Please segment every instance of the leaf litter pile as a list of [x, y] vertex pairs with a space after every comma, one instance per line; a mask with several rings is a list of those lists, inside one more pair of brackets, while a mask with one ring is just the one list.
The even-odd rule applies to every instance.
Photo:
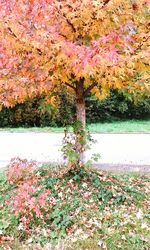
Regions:
[[113, 249], [150, 250], [150, 175], [124, 174], [112, 174], [101, 171], [89, 170], [82, 168], [78, 170], [69, 169], [65, 171], [61, 167], [56, 169], [52, 166], [45, 166], [35, 169], [36, 163], [30, 162], [17, 158], [12, 160], [6, 173], [0, 173], [0, 249], [47, 249], [62, 249], [66, 250], [77, 249], [93, 250], [102, 249], [115, 250]]

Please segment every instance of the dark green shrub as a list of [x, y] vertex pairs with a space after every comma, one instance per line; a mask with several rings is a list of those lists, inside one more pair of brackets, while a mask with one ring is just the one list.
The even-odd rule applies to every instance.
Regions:
[[99, 101], [97, 100], [93, 97], [89, 96], [86, 101], [86, 105], [87, 109], [86, 111], [87, 117], [87, 122], [90, 123], [110, 121], [114, 120], [127, 119], [149, 119], [150, 117], [150, 98], [146, 98], [136, 103], [131, 99], [127, 99], [123, 94], [124, 93], [120, 93], [116, 90], [112, 90], [109, 95], [105, 100]]
[[[75, 101], [71, 95], [67, 91], [64, 87], [55, 93], [59, 101], [58, 109], [49, 105], [46, 108], [43, 104], [44, 97], [39, 97], [29, 100], [22, 104], [18, 104], [13, 108], [3, 108], [0, 114], [0, 127], [31, 127], [38, 126], [36, 127], [53, 126], [61, 126], [72, 123], [74, 119], [75, 115]], [[150, 119], [150, 98], [146, 98], [136, 104], [132, 99], [128, 99], [124, 97], [124, 95], [116, 90], [112, 90], [109, 95], [105, 100], [99, 101], [92, 96], [88, 96], [86, 100], [86, 110], [87, 122], [90, 123], [102, 122], [115, 120], [126, 119]]]
[[34, 98], [33, 100], [29, 100], [22, 104], [17, 104], [15, 107], [11, 108], [3, 108], [1, 112], [0, 113], [0, 126], [3, 127], [17, 127], [24, 126], [22, 127], [35, 126], [41, 126], [41, 116], [43, 117], [43, 115], [45, 119], [47, 118], [47, 114], [46, 113], [41, 115], [41, 113], [39, 109], [39, 105], [41, 98]]
[[57, 113], [55, 121], [58, 126], [66, 125], [71, 124], [74, 122], [75, 114], [75, 102], [74, 97], [67, 92], [67, 88], [66, 90], [64, 87], [60, 89], [57, 94], [59, 97], [59, 109]]

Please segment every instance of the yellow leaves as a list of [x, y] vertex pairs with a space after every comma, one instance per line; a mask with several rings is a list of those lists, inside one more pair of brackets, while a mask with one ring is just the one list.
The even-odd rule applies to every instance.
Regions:
[[60, 32], [70, 40], [73, 40], [75, 36], [73, 29], [72, 29], [71, 25], [68, 25], [65, 21], [61, 23], [61, 25]]
[[141, 71], [147, 73], [145, 72], [149, 73], [150, 71], [150, 65], [143, 63], [140, 61], [139, 61], [135, 63], [135, 66], [137, 70]]
[[92, 82], [90, 78], [91, 77], [87, 78], [89, 77], [85, 78], [84, 86], [86, 90], [92, 83]]
[[56, 106], [57, 102], [56, 96], [52, 96], [50, 97], [48, 96], [45, 100], [46, 105], [50, 105], [49, 104], [53, 106]]
[[[121, 88], [128, 85], [130, 78], [134, 77], [135, 73], [142, 75], [142, 84], [136, 84], [131, 78], [131, 83], [138, 88], [150, 88], [147, 84], [150, 67], [148, 60], [148, 40], [144, 41], [148, 36], [148, 20], [147, 15], [142, 8], [145, 0], [141, 0], [136, 11], [132, 8], [132, 1], [111, 0], [103, 7], [103, 0], [63, 1], [55, 0], [52, 5], [47, 2], [47, 7], [41, 4], [40, 9], [36, 8], [30, 12], [30, 17], [25, 17], [24, 13], [18, 9], [12, 9], [12, 13], [5, 16], [5, 23], [0, 17], [0, 37], [7, 53], [4, 65], [9, 68], [13, 64], [14, 68], [12, 72], [20, 79], [13, 83], [15, 92], [16, 86], [22, 84], [22, 78], [27, 78], [32, 85], [35, 81], [36, 85], [30, 88], [26, 85], [28, 90], [35, 93], [44, 93], [49, 91], [50, 87], [46, 82], [50, 81], [57, 85], [70, 81], [71, 77], [75, 81], [80, 81], [80, 77], [85, 79], [85, 88], [91, 85], [91, 78], [95, 80], [100, 87], [93, 90], [97, 98], [101, 99], [106, 96], [110, 88]], [[28, 3], [23, 3], [22, 6], [26, 7], [26, 12], [28, 8]], [[25, 86], [22, 85], [24, 90], [20, 89], [23, 92], [22, 99], [25, 94]], [[117, 34], [117, 38], [114, 38], [113, 32]], [[134, 35], [130, 28], [135, 29]], [[13, 62], [11, 56], [15, 57]], [[37, 15], [41, 13], [40, 17]], [[19, 18], [16, 18], [17, 14]], [[12, 76], [8, 75], [8, 78]]]
[[98, 87], [94, 87], [91, 92], [91, 93], [95, 95], [97, 99], [101, 100], [105, 99], [109, 92], [109, 89], [108, 88], [104, 88], [100, 86], [96, 86]]
[[83, 21], [85, 18], [85, 23], [89, 23], [89, 19], [90, 21], [92, 17], [92, 14], [90, 6], [84, 6], [86, 7], [82, 8], [82, 12], [80, 16]]
[[134, 68], [135, 66], [135, 62], [131, 61], [128, 61], [127, 63], [127, 67], [130, 68]]
[[114, 78], [113, 81], [113, 87], [119, 89], [123, 88], [122, 87], [122, 81], [120, 79], [116, 78]]
[[103, 4], [103, 1], [95, 0], [92, 1], [94, 7], [102, 8]]
[[23, 31], [23, 26], [21, 26], [17, 20], [12, 20], [12, 19], [6, 23], [7, 28], [8, 30], [8, 34], [13, 37], [15, 37], [19, 39], [23, 38], [22, 37]]
[[36, 34], [40, 36], [44, 35], [45, 33], [45, 29], [43, 28], [40, 28], [36, 29]]
[[67, 74], [64, 73], [66, 72], [62, 72], [61, 75], [61, 79], [62, 83], [68, 82], [68, 78]]
[[64, 54], [66, 53], [60, 52], [58, 56], [57, 57], [57, 65], [61, 65], [61, 63], [65, 63], [63, 62], [67, 63], [67, 56]]
[[108, 80], [104, 77], [101, 79], [100, 78], [100, 83], [102, 87], [102, 88], [106, 88], [107, 84], [108, 84]]
[[31, 44], [33, 47], [33, 48], [38, 49], [40, 49], [41, 44], [39, 44], [41, 43], [35, 40], [33, 40], [32, 39]]

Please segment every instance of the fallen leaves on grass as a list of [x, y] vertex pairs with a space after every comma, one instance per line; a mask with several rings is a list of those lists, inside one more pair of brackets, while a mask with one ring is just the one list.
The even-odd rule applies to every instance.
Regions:
[[148, 208], [149, 206], [149, 180], [148, 176], [113, 175], [103, 172], [87, 171], [83, 168], [77, 171], [71, 170], [63, 175], [63, 177], [57, 176], [55, 172], [54, 176], [48, 167], [35, 170], [29, 168], [29, 173], [25, 173], [21, 172], [22, 176], [17, 179], [12, 175], [13, 181], [9, 177], [8, 182], [6, 179], [0, 182], [1, 195], [0, 198], [1, 206], [0, 216], [1, 244], [7, 245], [11, 248], [13, 246], [14, 238], [18, 240], [21, 245], [43, 246], [49, 244], [53, 241], [57, 244], [60, 238], [69, 239], [68, 245], [63, 248], [67, 250], [73, 245], [74, 249], [85, 249], [81, 244], [87, 244], [83, 241], [89, 242], [89, 246], [94, 244], [95, 249], [106, 249], [110, 250], [123, 249], [130, 249], [131, 244], [136, 249], [137, 245], [142, 250], [148, 249], [150, 239], [149, 234], [150, 223], [149, 222], [150, 216]]

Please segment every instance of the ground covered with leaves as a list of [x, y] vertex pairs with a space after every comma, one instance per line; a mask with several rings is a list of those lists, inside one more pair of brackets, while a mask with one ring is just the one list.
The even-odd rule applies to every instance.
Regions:
[[53, 168], [49, 166], [44, 166], [38, 169], [34, 162], [29, 162], [25, 160], [13, 159], [6, 173], [0, 173], [0, 249], [21, 249], [46, 250], [50, 249], [69, 250], [95, 250], [102, 249], [115, 250], [119, 249], [126, 250], [150, 250], [150, 175], [123, 174], [109, 174], [101, 171], [89, 170], [82, 168], [78, 170], [69, 170], [61, 167]]

